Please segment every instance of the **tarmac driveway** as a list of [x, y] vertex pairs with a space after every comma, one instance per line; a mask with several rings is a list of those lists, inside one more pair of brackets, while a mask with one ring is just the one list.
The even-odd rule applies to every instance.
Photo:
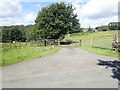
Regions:
[[28, 61], [16, 64], [3, 67], [2, 76], [3, 74], [3, 88], [117, 88], [118, 86], [118, 80], [112, 77], [113, 74], [110, 67], [106, 68], [105, 66], [97, 65], [100, 62], [97, 60], [106, 61], [112, 61], [117, 60], [117, 58], [109, 57], [96, 54], [83, 50], [79, 48], [73, 47], [64, 47], [58, 52], [52, 55], [43, 57]]

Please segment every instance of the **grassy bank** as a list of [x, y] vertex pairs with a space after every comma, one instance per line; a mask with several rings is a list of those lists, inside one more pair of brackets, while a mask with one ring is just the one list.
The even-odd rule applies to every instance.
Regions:
[[15, 50], [17, 49], [6, 51], [8, 52], [3, 52], [2, 55], [2, 66], [9, 65], [21, 62], [30, 60], [41, 57], [45, 56], [50, 55], [60, 50], [60, 47], [56, 46], [58, 47], [50, 48], [50, 46], [45, 47], [41, 46], [43, 47], [27, 47], [19, 49]]
[[[115, 57], [118, 57], [118, 52], [114, 52], [110, 49], [112, 49], [112, 44], [114, 35], [114, 31], [110, 31], [108, 32], [94, 32], [90, 33], [90, 32], [81, 33], [77, 33], [71, 34], [70, 39], [71, 41], [76, 42], [76, 41], [79, 42], [77, 41], [82, 40], [82, 46], [80, 48], [91, 52], [103, 55]], [[79, 46], [79, 43], [71, 43], [74, 45]], [[91, 44], [92, 45], [97, 47], [101, 47], [99, 48], [92, 48]], [[91, 37], [95, 37], [94, 38], [92, 41], [92, 44], [91, 41]], [[102, 48], [107, 48], [105, 49], [100, 49]], [[105, 36], [107, 37], [101, 37], [103, 36]], [[106, 36], [110, 36], [111, 37], [108, 37]], [[117, 39], [118, 41], [118, 38]]]
[[98, 48], [94, 48], [82, 46], [80, 48], [84, 50], [98, 54], [107, 56], [118, 57], [118, 52], [114, 52], [111, 50], [102, 49]]

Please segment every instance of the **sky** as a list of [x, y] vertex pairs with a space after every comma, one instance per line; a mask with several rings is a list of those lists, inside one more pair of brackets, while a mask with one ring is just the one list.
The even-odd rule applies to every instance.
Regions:
[[77, 19], [78, 18], [82, 28], [88, 28], [90, 25], [93, 28], [98, 27], [96, 26], [106, 25], [110, 22], [117, 22], [118, 20], [118, 4], [119, 0], [4, 0], [0, 0], [0, 26], [18, 25], [28, 25], [36, 23], [34, 22], [36, 18], [38, 11], [39, 11], [44, 7], [48, 6], [53, 3], [59, 2], [63, 2], [64, 1], [66, 4], [71, 3], [72, 3], [73, 7], [74, 7], [77, 9], [73, 12], [78, 15]]

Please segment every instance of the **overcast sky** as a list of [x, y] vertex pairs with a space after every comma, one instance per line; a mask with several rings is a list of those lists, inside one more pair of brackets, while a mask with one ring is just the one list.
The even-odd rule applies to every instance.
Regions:
[[19, 25], [24, 24], [22, 25], [34, 24], [34, 21], [36, 17], [39, 10], [41, 10], [41, 8], [49, 5], [53, 3], [64, 1], [67, 3], [71, 2], [76, 9], [74, 12], [75, 13], [77, 13], [79, 21], [80, 21], [81, 25], [81, 27], [86, 27], [86, 28], [90, 26], [94, 28], [94, 27], [102, 25], [106, 25], [110, 22], [117, 22], [118, 20], [118, 1], [120, 0], [0, 0], [0, 26], [4, 26], [4, 25], [8, 26], [9, 25]]

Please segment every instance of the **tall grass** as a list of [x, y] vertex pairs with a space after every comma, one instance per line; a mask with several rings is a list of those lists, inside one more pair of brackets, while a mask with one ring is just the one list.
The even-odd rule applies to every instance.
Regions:
[[19, 49], [12, 49], [8, 51], [2, 53], [2, 66], [9, 65], [21, 62], [31, 60], [35, 58], [37, 58], [52, 54], [58, 51], [59, 49], [60, 51], [60, 47], [51, 48], [51, 46], [46, 46], [48, 47], [43, 46], [41, 47], [26, 47]]
[[18, 49], [28, 46], [28, 43], [27, 42], [23, 42], [18, 44], [12, 43], [2, 43], [2, 51], [4, 52], [14, 49]]

